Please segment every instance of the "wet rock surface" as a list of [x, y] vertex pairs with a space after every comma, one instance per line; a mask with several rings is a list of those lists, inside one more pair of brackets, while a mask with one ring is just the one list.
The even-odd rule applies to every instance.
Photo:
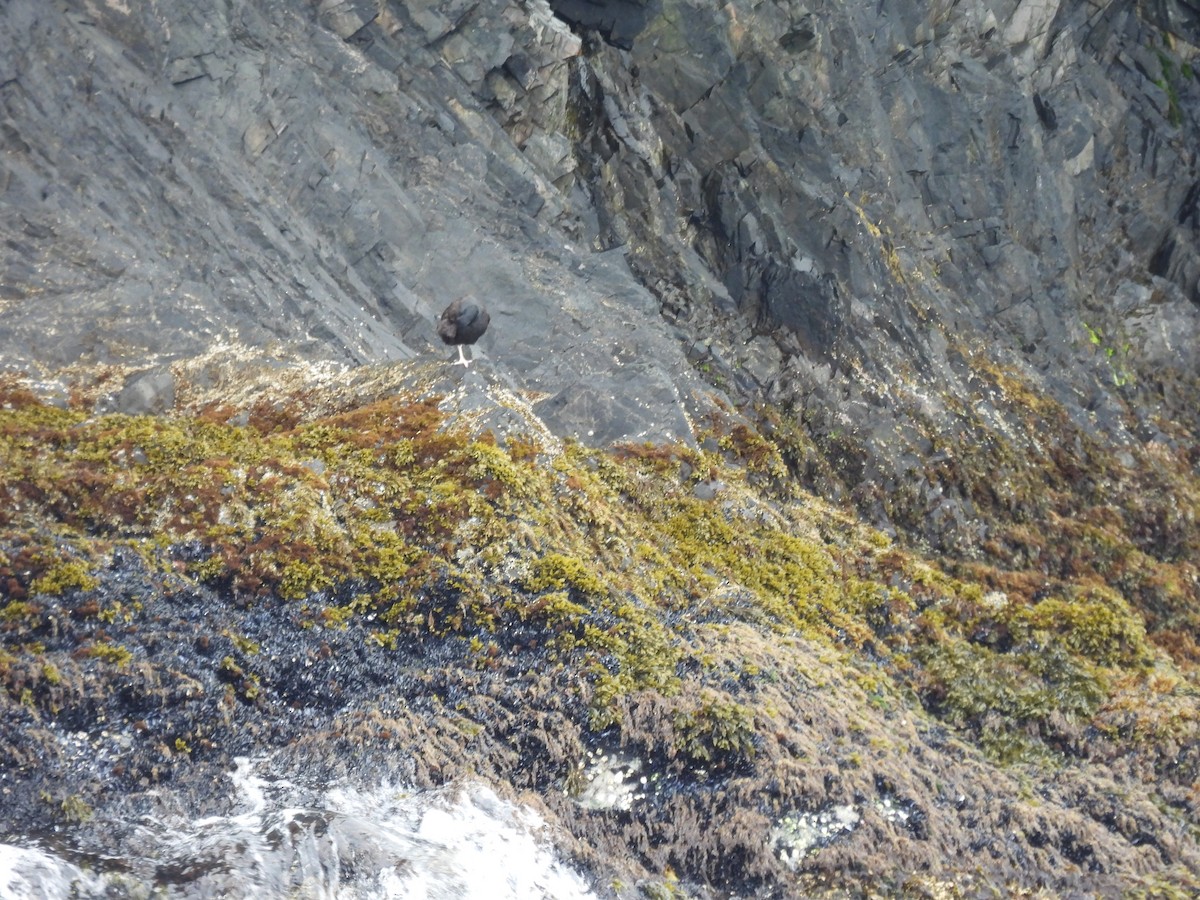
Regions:
[[[0, 15], [0, 365], [22, 376], [0, 383], [1, 839], [39, 839], [95, 860], [137, 840], [137, 817], [220, 807], [216, 785], [239, 756], [268, 752], [282, 772], [401, 779], [425, 788], [476, 776], [537, 801], [601, 894], [814, 895], [827, 891], [1103, 893], [1196, 890], [1200, 461], [1199, 22], [1187, 3], [784, 3], [269, 0], [214, 5], [8, 2]], [[493, 318], [469, 372], [455, 371], [433, 328], [439, 310], [466, 293], [484, 300]]]
[[210, 362], [175, 367], [178, 408], [172, 417], [97, 415], [86, 391], [57, 406], [9, 384], [0, 418], [6, 504], [0, 512], [0, 696], [4, 841], [48, 847], [112, 883], [154, 884], [197, 897], [223, 862], [160, 844], [161, 830], [199, 817], [240, 815], [228, 778], [244, 757], [293, 786], [404, 784], [419, 790], [479, 780], [540, 810], [563, 854], [589, 874], [600, 897], [676, 888], [694, 896], [819, 894], [850, 889], [1075, 892], [1193, 889], [1200, 855], [1192, 836], [1199, 716], [1186, 645], [1148, 642], [1149, 610], [1100, 585], [1095, 575], [1115, 558], [1131, 599], [1157, 583], [1161, 615], [1191, 621], [1188, 588], [1164, 584], [1195, 572], [1190, 563], [1153, 563], [1108, 531], [1095, 560], [1079, 547], [1054, 576], [1024, 564], [967, 569], [910, 552], [813, 496], [788, 490], [784, 460], [736, 416], [716, 425], [694, 447], [634, 443], [601, 452], [553, 437], [529, 403], [484, 369], [396, 366], [345, 373], [225, 362], [214, 385]]

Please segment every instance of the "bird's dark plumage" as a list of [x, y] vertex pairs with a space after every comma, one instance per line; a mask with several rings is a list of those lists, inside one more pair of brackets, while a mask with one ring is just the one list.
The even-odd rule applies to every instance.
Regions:
[[441, 314], [438, 325], [438, 333], [444, 343], [459, 346], [459, 362], [465, 366], [470, 364], [463, 354], [462, 346], [474, 344], [486, 331], [490, 322], [490, 315], [483, 306], [470, 297], [462, 297], [450, 304]]

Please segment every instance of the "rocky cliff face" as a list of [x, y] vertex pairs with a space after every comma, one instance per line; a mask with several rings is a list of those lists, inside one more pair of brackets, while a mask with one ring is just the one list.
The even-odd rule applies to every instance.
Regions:
[[[419, 27], [400, 6], [279, 4], [220, 5], [205, 11], [98, 4], [61, 9], [17, 2], [5, 11], [6, 202], [5, 361], [55, 367], [74, 362], [143, 364], [188, 356], [224, 340], [350, 364], [406, 359], [432, 351], [430, 323], [452, 298], [471, 291], [487, 299], [497, 324], [485, 344], [527, 388], [544, 394], [547, 420], [596, 440], [685, 434], [680, 404], [695, 382], [656, 315], [657, 305], [616, 254], [594, 254], [556, 224], [567, 202], [552, 181], [570, 167], [571, 145], [556, 129], [567, 116], [566, 65], [581, 43], [543, 7], [516, 20], [513, 8], [414, 11]], [[486, 111], [487, 85], [506, 79], [505, 61], [524, 45], [532, 55], [528, 99], [542, 119], [540, 136], [523, 140], [525, 154]], [[540, 68], [553, 63], [560, 83], [540, 84]]]
[[1199, 268], [1195, 115], [1200, 86], [1191, 67], [1195, 10], [1179, 5], [1008, 3], [886, 9], [864, 4], [562, 4], [382, 4], [373, 2], [228, 4], [204, 12], [95, 3], [57, 9], [15, 2], [5, 14], [5, 360], [17, 365], [172, 360], [225, 339], [358, 365], [430, 352], [428, 323], [445, 302], [467, 291], [485, 295], [499, 314], [487, 348], [524, 387], [541, 392], [551, 425], [593, 440], [684, 435], [696, 383], [682, 354], [738, 402], [767, 403], [796, 425], [795, 469], [828, 495], [850, 493], [876, 521], [969, 553], [986, 535], [993, 504], [979, 503], [979, 475], [946, 481], [925, 464], [940, 453], [968, 454], [1000, 437], [1036, 454], [1022, 402], [1003, 387], [1009, 377], [1060, 405], [1074, 429], [1111, 443], [1175, 441], [1156, 416], [1194, 432]]
[[1142, 16], [1132, 4], [1064, 5], [1023, 2], [890, 9], [861, 3], [817, 6], [667, 4], [624, 53], [604, 47], [588, 58], [582, 95], [596, 98], [583, 135], [593, 155], [584, 170], [604, 215], [601, 242], [629, 246], [632, 266], [663, 302], [665, 312], [696, 340], [695, 353], [738, 392], [770, 404], [800, 421], [839, 483], [881, 520], [967, 553], [987, 532], [977, 527], [993, 513], [977, 480], [1009, 475], [997, 454], [957, 485], [927, 471], [934, 455], [969, 456], [987, 443], [1017, 441], [1019, 453], [1046, 454], [1030, 439], [1067, 437], [1032, 433], [1023, 402], [1005, 391], [1000, 369], [1062, 407], [1072, 429], [1117, 444], [1159, 439], [1161, 416], [1195, 433], [1198, 280], [1195, 133], [1200, 86], [1186, 64], [1196, 33], [1160, 10]]
[[[501, 757], [495, 721], [478, 770], [544, 794], [590, 748], [620, 744], [688, 783], [606, 843], [610, 822], [594, 810], [574, 832], [601, 873], [631, 847], [636, 878], [675, 867], [694, 890], [787, 892], [794, 876], [903, 880], [899, 869], [962, 874], [951, 858], [965, 846], [989, 849], [982, 884], [1112, 888], [1165, 872], [1181, 886], [1195, 870], [1195, 670], [1199, 662], [1200, 258], [1200, 11], [1185, 2], [760, 3], [393, 0], [9, 3], [1, 10], [0, 363], [25, 379], [8, 383], [2, 553], [11, 726], [65, 705], [22, 655], [52, 632], [66, 656], [99, 625], [78, 593], [127, 590], [91, 573], [55, 577], [55, 527], [102, 556], [91, 540], [159, 540], [230, 631], [252, 631], [229, 598], [317, 596], [351, 617], [343, 558], [381, 577], [352, 510], [386, 503], [340, 493], [364, 475], [326, 452], [346, 444], [354, 404], [439, 396], [452, 418], [495, 433], [514, 463], [597, 447], [533, 493], [565, 514], [509, 553], [522, 577], [454, 550], [450, 524], [428, 541], [396, 512], [408, 588], [436, 597], [420, 653], [470, 667], [479, 659], [444, 639], [479, 640], [484, 613], [435, 629], [452, 584], [502, 583], [548, 615], [506, 612], [533, 645], [594, 632], [563, 623], [587, 611], [626, 643], [575, 708], [558, 707], [528, 685], [493, 687], [513, 709], [527, 702], [571, 737], [542, 740], [540, 775]], [[139, 488], [101, 464], [143, 466], [150, 428], [118, 416], [113, 435], [75, 439], [87, 413], [190, 415], [195, 427], [250, 428], [266, 445], [166, 441], [198, 469], [279, 465], [336, 520], [337, 542], [277, 560], [262, 534], [179, 512], [167, 482]], [[821, 534], [823, 564], [882, 593], [813, 601], [737, 567], [718, 524], [691, 507], [618, 511], [660, 477], [701, 505], [745, 488], [725, 517], [775, 530], [743, 551], [782, 554], [774, 534]], [[809, 811], [863, 807], [858, 794], [908, 798], [896, 864], [817, 841], [790, 858]], [[827, 655], [770, 643], [795, 632], [883, 675], [857, 699], [856, 732], [786, 673], [765, 679], [773, 652], [842, 680]], [[446, 302], [470, 292], [489, 304], [493, 326], [477, 348], [485, 375], [456, 380], [437, 368], [433, 321]], [[1071, 824], [1049, 824], [1025, 805], [980, 813], [991, 797], [962, 787], [975, 776], [1021, 790], [993, 764], [1032, 761], [1045, 797]], [[456, 459], [457, 489], [495, 504], [490, 451], [439, 446], [417, 462], [439, 477], [411, 489], [441, 497], [440, 453]], [[880, 750], [898, 709], [922, 726], [921, 751], [935, 760], [918, 780]], [[623, 541], [673, 548], [658, 564], [705, 570], [666, 587], [612, 548]], [[537, 555], [606, 559], [619, 580], [528, 574]], [[216, 689], [250, 682], [200, 655], [169, 664]], [[285, 717], [296, 673], [262, 665], [263, 703]], [[112, 502], [80, 515], [53, 485], [74, 477]], [[688, 825], [714, 816], [748, 843], [707, 846]], [[598, 519], [570, 498], [598, 472], [610, 489]], [[703, 754], [720, 758], [730, 782], [691, 794]], [[386, 434], [408, 442], [433, 421], [406, 405]], [[692, 642], [666, 680], [640, 654]], [[243, 478], [208, 488], [250, 506], [269, 501]], [[838, 505], [845, 520], [805, 518], [803, 490]], [[390, 664], [368, 654], [358, 664], [365, 698]], [[676, 677], [717, 692], [690, 706], [672, 699]], [[533, 663], [515, 639], [498, 657], [502, 674]], [[829, 749], [866, 732], [870, 765]], [[75, 699], [79, 729], [118, 700]], [[400, 729], [415, 739], [450, 726], [433, 713]], [[746, 650], [705, 630], [714, 618], [733, 621]], [[84, 456], [37, 457], [39, 433]], [[422, 757], [418, 781], [460, 771]], [[27, 387], [80, 420], [38, 412]], [[262, 742], [296, 741], [301, 726], [290, 720]], [[443, 694], [481, 689], [460, 672]], [[5, 827], [31, 829], [33, 802]], [[1132, 712], [1141, 693], [1155, 698], [1145, 720]], [[1058, 781], [1045, 760], [1081, 769]], [[824, 781], [796, 761], [822, 759]], [[956, 793], [930, 787], [953, 771]], [[1151, 790], [1157, 804], [1118, 799]]]

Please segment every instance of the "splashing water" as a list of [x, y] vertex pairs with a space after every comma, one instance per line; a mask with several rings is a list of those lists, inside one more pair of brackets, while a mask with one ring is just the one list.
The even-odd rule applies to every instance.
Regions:
[[596, 900], [583, 877], [564, 863], [545, 836], [545, 824], [533, 810], [501, 800], [489, 787], [476, 783], [416, 794], [388, 786], [365, 791], [342, 784], [323, 791], [316, 800], [289, 782], [260, 778], [252, 764], [242, 759], [232, 777], [243, 810], [235, 815], [211, 817], [180, 825], [147, 819], [140, 828], [143, 837], [137, 858], [115, 860], [102, 871], [90, 871], [41, 848], [0, 845], [0, 900], [119, 897], [224, 898], [312, 898], [316, 900], [505, 900]]

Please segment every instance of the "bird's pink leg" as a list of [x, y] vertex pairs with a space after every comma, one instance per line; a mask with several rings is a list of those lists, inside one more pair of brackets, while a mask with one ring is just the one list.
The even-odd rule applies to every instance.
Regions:
[[457, 346], [459, 358], [456, 364], [461, 364], [465, 367], [469, 367], [471, 360], [467, 359], [464, 353], [463, 347], [461, 344]]

